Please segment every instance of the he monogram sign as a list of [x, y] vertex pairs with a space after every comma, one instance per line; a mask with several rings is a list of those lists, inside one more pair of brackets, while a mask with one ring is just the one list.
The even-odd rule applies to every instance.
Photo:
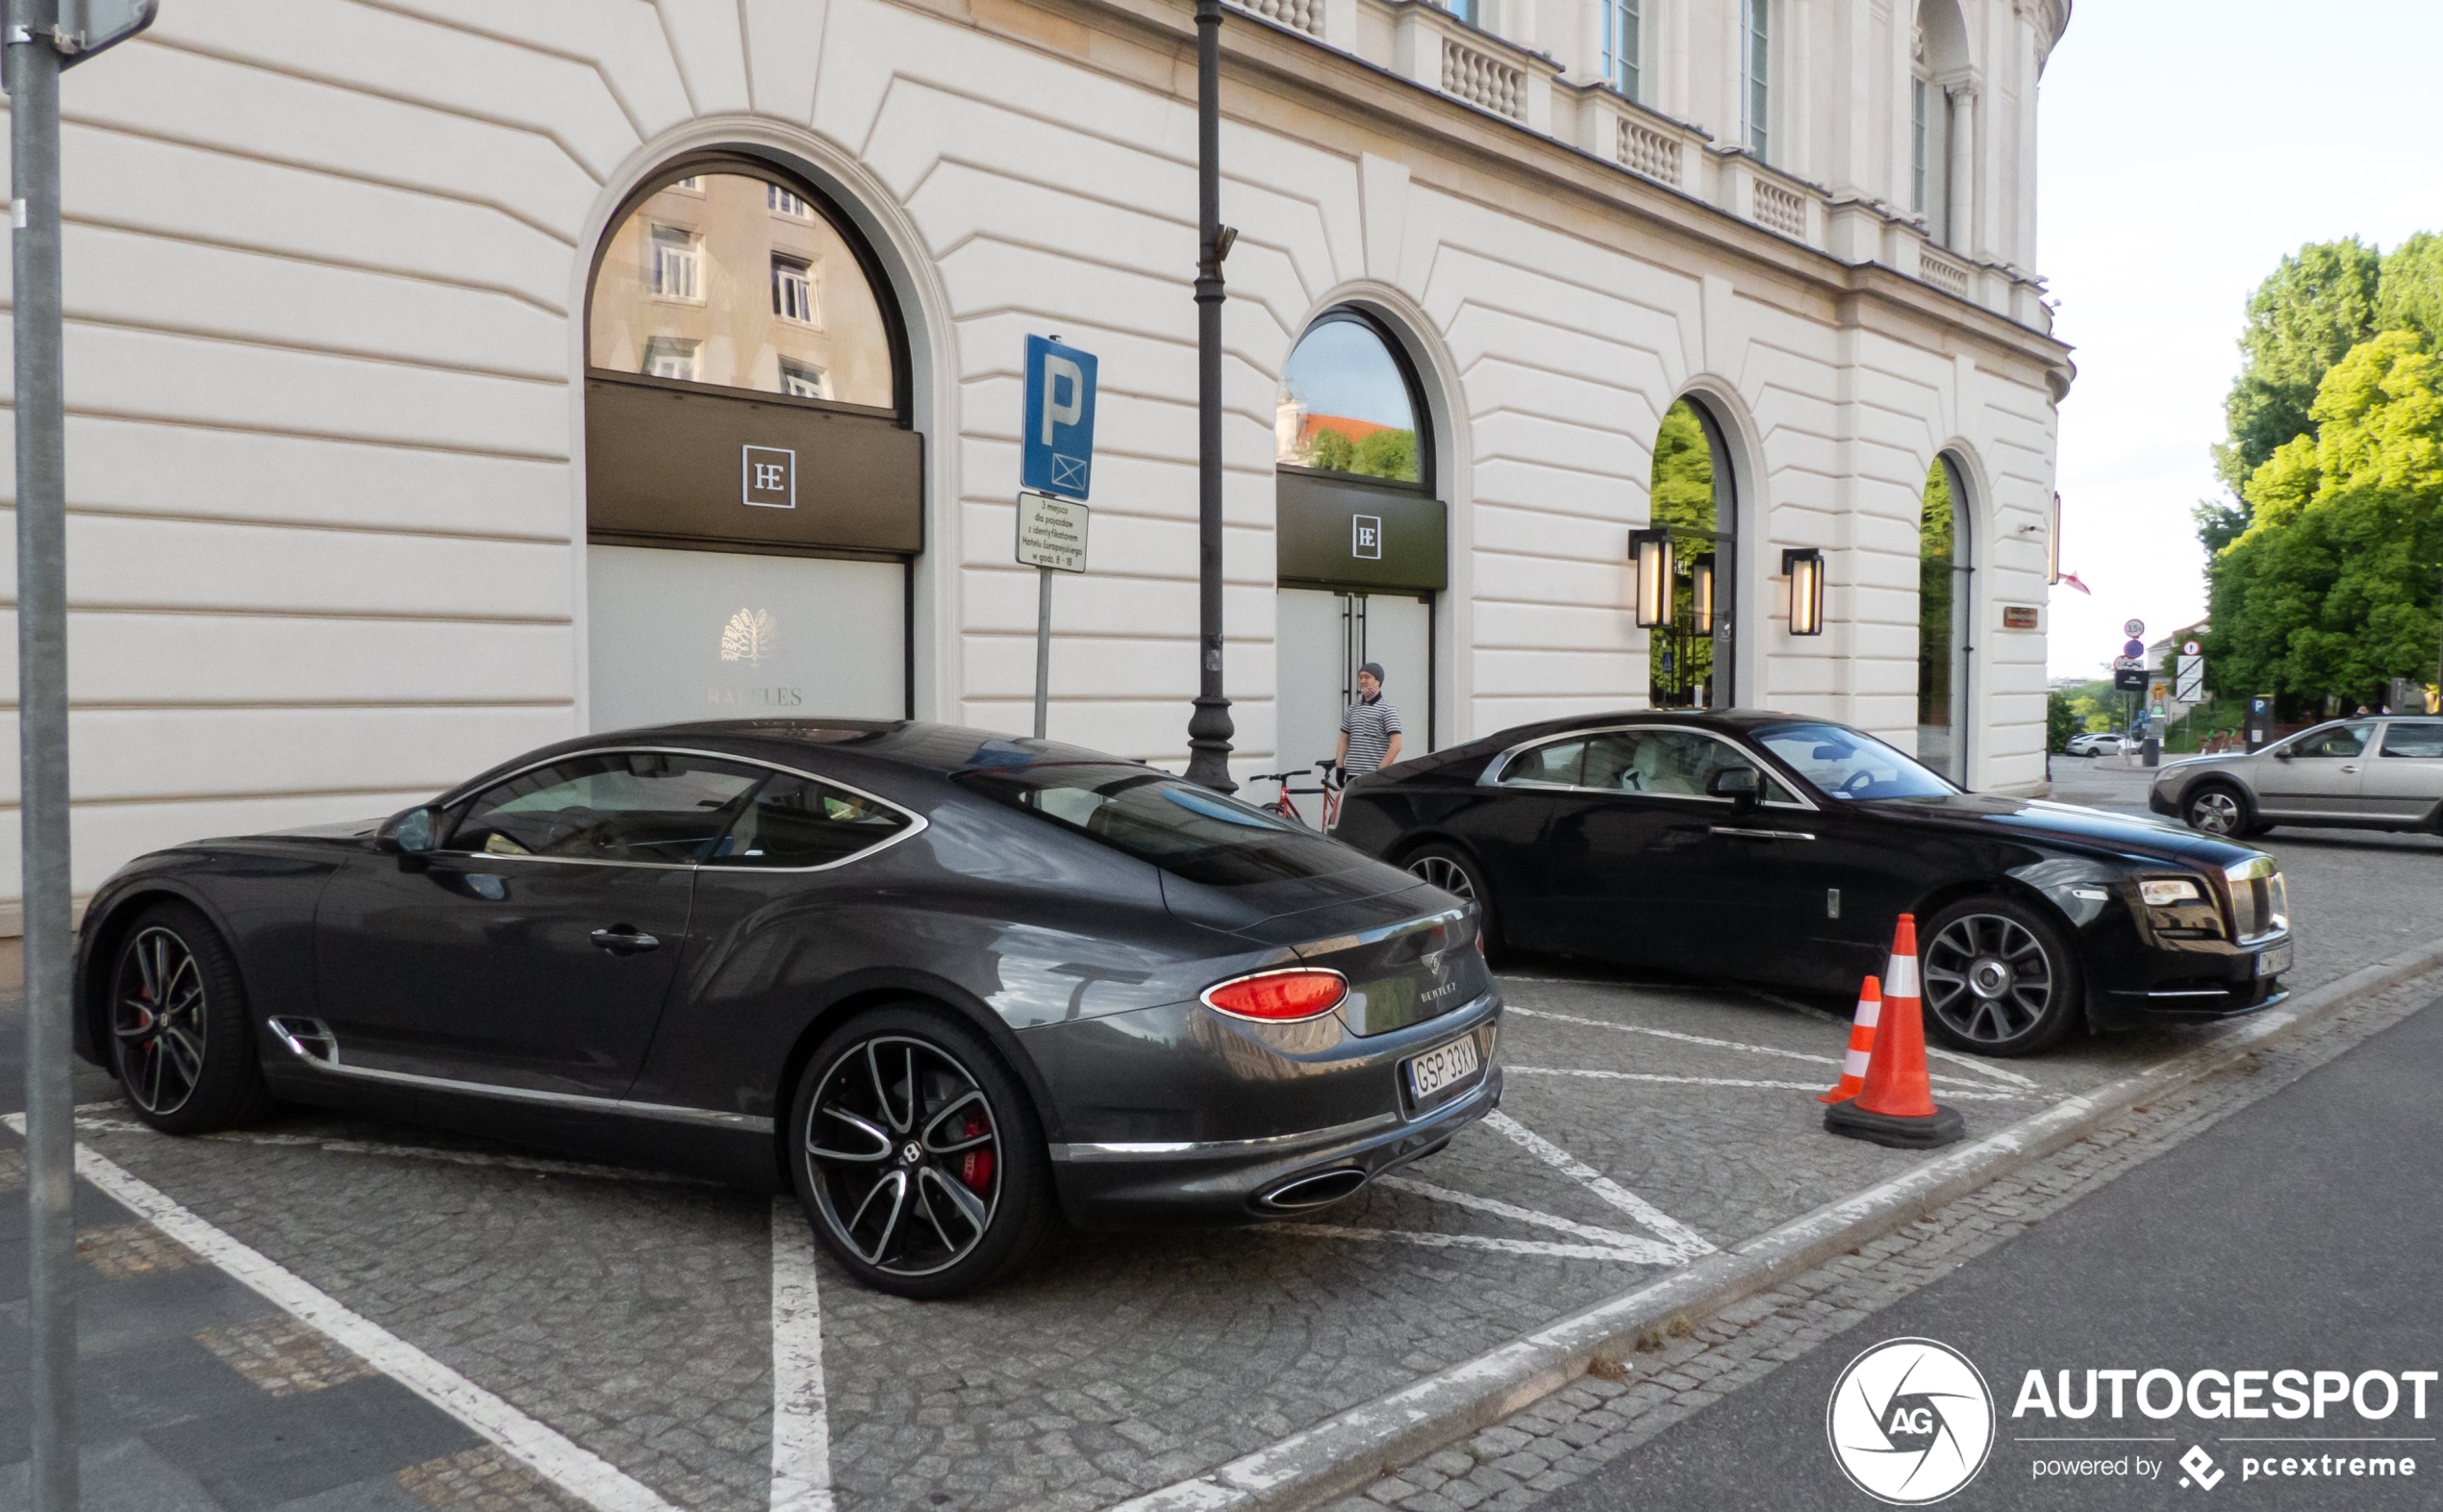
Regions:
[[747, 444], [742, 447], [742, 502], [749, 507], [795, 509], [794, 450]]

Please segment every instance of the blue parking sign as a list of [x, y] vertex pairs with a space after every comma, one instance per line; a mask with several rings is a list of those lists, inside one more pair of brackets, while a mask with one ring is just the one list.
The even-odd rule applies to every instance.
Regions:
[[1091, 477], [1097, 360], [1080, 349], [1031, 334], [1027, 338], [1020, 488], [1081, 501], [1088, 496]]

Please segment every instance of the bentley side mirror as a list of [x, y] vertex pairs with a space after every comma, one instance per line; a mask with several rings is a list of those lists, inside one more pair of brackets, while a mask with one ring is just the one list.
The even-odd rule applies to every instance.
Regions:
[[376, 847], [382, 851], [399, 856], [403, 867], [417, 867], [439, 845], [441, 817], [440, 811], [427, 805], [401, 812], [384, 823], [376, 834]]
[[1709, 796], [1727, 799], [1740, 809], [1751, 808], [1761, 800], [1761, 775], [1752, 767], [1732, 767], [1716, 770], [1707, 778], [1706, 791]]

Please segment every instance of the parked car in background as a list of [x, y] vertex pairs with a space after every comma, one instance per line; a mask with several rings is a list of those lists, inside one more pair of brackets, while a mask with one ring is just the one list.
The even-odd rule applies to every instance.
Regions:
[[821, 1242], [861, 1281], [906, 1297], [950, 1296], [1019, 1267], [1063, 1215], [1085, 1227], [1167, 1220], [1239, 1222], [1324, 1206], [1440, 1147], [1500, 1099], [1493, 1045], [1501, 1005], [1468, 906], [1408, 872], [1151, 768], [1084, 749], [924, 723], [803, 720], [704, 723], [592, 736], [535, 750], [387, 820], [196, 843], [134, 860], [97, 891], [79, 935], [78, 1051], [113, 1071], [139, 1120], [169, 1134], [203, 1133], [246, 1121], [276, 1098], [453, 1123], [477, 1132], [793, 1185]]
[[2443, 828], [2443, 718], [2376, 716], [2331, 721], [2272, 743], [2254, 753], [2233, 752], [2179, 760], [2162, 767], [2150, 789], [2150, 807], [2156, 813], [2178, 817], [2192, 828], [2214, 836], [2240, 837], [2280, 825], [2436, 831]]
[[2087, 732], [2072, 737], [2065, 748], [2065, 753], [2072, 756], [2098, 757], [2108, 754], [2122, 754], [2132, 748], [2127, 738], [2118, 732]]
[[1845, 995], [1883, 968], [1897, 915], [1917, 917], [1927, 1028], [1953, 1046], [2001, 1056], [2042, 1050], [2077, 1027], [2124, 1027], [2157, 1014], [2226, 1015], [2279, 1001], [2292, 948], [2284, 882], [2270, 856], [2153, 819], [2040, 801], [1966, 794], [1872, 735], [1819, 718], [1756, 711], [1639, 711], [1522, 725], [1352, 782], [1336, 834], [1478, 905], [1495, 944]]

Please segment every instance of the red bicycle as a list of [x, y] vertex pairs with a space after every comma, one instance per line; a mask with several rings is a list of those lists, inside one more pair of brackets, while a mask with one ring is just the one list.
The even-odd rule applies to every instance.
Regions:
[[1275, 782], [1278, 786], [1273, 801], [1267, 806], [1267, 811], [1304, 826], [1307, 820], [1295, 801], [1295, 795], [1316, 795], [1322, 797], [1320, 829], [1327, 834], [1336, 824], [1345, 779], [1331, 761], [1313, 764], [1322, 774], [1320, 786], [1311, 789], [1291, 787], [1291, 782], [1304, 775], [1303, 771], [1257, 774], [1255, 780]]

